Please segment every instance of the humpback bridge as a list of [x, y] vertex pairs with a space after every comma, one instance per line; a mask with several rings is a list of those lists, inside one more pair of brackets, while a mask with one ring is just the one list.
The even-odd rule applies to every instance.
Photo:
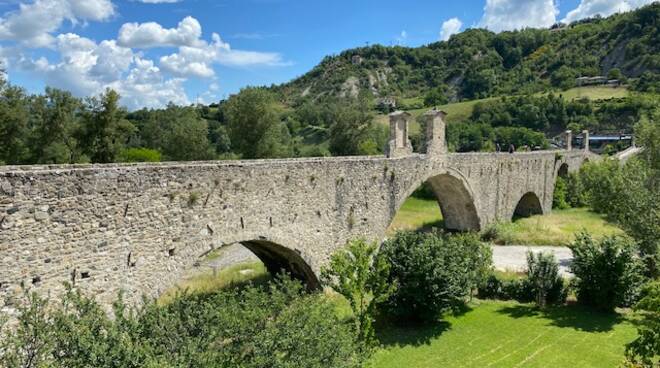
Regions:
[[40, 292], [56, 294], [63, 289], [62, 282], [70, 282], [94, 295], [103, 303], [110, 303], [122, 289], [132, 301], [144, 294], [154, 296], [173, 285], [205, 254], [226, 244], [240, 242], [261, 258], [270, 270], [287, 269], [314, 287], [318, 282], [316, 275], [332, 254], [353, 238], [380, 240], [403, 202], [422, 183], [428, 181], [436, 194], [448, 229], [477, 230], [493, 222], [510, 220], [513, 216], [550, 212], [556, 177], [562, 172], [577, 170], [591, 155], [586, 149], [514, 153], [446, 153], [444, 113], [434, 111], [426, 114], [426, 141], [423, 154], [413, 153], [407, 135], [409, 115], [397, 112], [391, 116], [391, 137], [386, 156], [146, 164], [38, 166], [0, 166], [0, 308], [9, 309], [23, 284]]

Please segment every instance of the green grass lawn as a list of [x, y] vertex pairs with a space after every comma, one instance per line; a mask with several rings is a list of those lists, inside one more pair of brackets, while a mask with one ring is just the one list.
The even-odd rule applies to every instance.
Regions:
[[[606, 221], [603, 215], [592, 212], [585, 208], [578, 209], [556, 210], [549, 214], [520, 219], [513, 222], [497, 224], [498, 235], [494, 242], [501, 244], [536, 245], [564, 245], [573, 241], [575, 233], [586, 229], [596, 240], [605, 236], [624, 233], [621, 229]], [[388, 236], [399, 230], [423, 230], [432, 227], [443, 227], [442, 214], [436, 201], [432, 200], [410, 197], [404, 203], [388, 229]]]
[[[191, 293], [199, 293], [210, 292], [224, 288], [235, 286], [239, 286], [248, 282], [260, 283], [271, 278], [262, 262], [254, 262], [242, 263], [231, 266], [216, 273], [210, 270], [193, 274], [179, 282], [176, 286], [165, 292], [157, 299], [159, 303], [167, 304], [170, 301], [179, 293], [185, 291]], [[209, 259], [213, 259], [221, 256], [223, 252], [209, 253]]]
[[614, 314], [602, 314], [575, 306], [550, 308], [543, 312], [538, 311], [535, 307], [514, 302], [490, 301], [477, 301], [470, 305], [471, 309], [459, 316], [452, 316], [437, 324], [409, 327], [387, 327], [378, 333], [383, 346], [373, 356], [367, 366], [371, 368], [428, 367], [569, 367], [573, 368], [590, 367], [598, 368], [617, 367], [623, 360], [624, 346], [636, 337], [635, 327], [625, 316]]
[[436, 227], [443, 228], [441, 211], [437, 201], [410, 197], [404, 203], [396, 215], [393, 221], [387, 231], [388, 235], [394, 234], [397, 230], [421, 230], [425, 228]]
[[565, 245], [573, 241], [577, 232], [585, 230], [597, 239], [616, 234], [624, 234], [621, 229], [606, 221], [603, 215], [592, 212], [585, 208], [573, 208], [564, 210], [554, 210], [549, 214], [519, 219], [510, 223], [502, 223], [497, 225], [498, 235], [495, 242], [499, 244], [540, 245]]

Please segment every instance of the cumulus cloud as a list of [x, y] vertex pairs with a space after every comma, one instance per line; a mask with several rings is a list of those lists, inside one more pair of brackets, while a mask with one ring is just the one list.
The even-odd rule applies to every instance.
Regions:
[[449, 40], [450, 36], [459, 32], [463, 24], [458, 18], [452, 18], [442, 23], [442, 27], [441, 25], [440, 40], [445, 41]]
[[486, 0], [486, 4], [484, 8], [484, 13], [479, 25], [495, 32], [525, 28], [529, 27], [540, 28], [546, 28], [556, 23], [556, 17], [559, 12], [554, 0]]
[[641, 6], [649, 4], [656, 0], [582, 0], [578, 6], [578, 7], [568, 12], [562, 22], [567, 23], [598, 15], [605, 17], [618, 12], [623, 12], [633, 10]]
[[56, 40], [51, 34], [59, 29], [62, 24], [67, 20], [73, 23], [92, 21], [105, 21], [115, 15], [115, 8], [111, 0], [38, 0], [28, 4], [21, 3], [18, 10], [6, 13], [0, 20], [0, 40], [8, 40], [20, 42], [29, 47], [43, 47], [52, 45]]
[[68, 90], [79, 96], [86, 96], [101, 93], [107, 88], [112, 88], [122, 95], [122, 103], [131, 109], [162, 106], [170, 102], [181, 104], [189, 103], [183, 84], [185, 80], [181, 78], [169, 78], [151, 61], [134, 54], [131, 49], [120, 46], [113, 40], [107, 40], [97, 44], [93, 40], [70, 33], [57, 36], [55, 49], [60, 55], [59, 61], [51, 62], [43, 57], [33, 60], [22, 56], [17, 58], [17, 64], [23, 69], [34, 73], [44, 79], [47, 85]]
[[191, 46], [200, 45], [200, 38], [202, 33], [202, 29], [200, 23], [195, 18], [188, 16], [181, 21], [176, 28], [167, 29], [155, 22], [141, 23], [127, 23], [122, 26], [119, 31], [118, 41], [120, 45], [128, 47], [141, 48], [145, 48], [171, 46]]
[[213, 64], [219, 64], [227, 66], [241, 67], [258, 65], [273, 66], [277, 66], [288, 65], [282, 59], [281, 55], [277, 53], [259, 52], [254, 51], [236, 50], [232, 49], [230, 45], [222, 40], [218, 34], [213, 33], [211, 43], [199, 40], [194, 47], [188, 46], [181, 46], [177, 52], [160, 58], [160, 64], [164, 70], [179, 76], [191, 76], [203, 78], [211, 77], [215, 75]]

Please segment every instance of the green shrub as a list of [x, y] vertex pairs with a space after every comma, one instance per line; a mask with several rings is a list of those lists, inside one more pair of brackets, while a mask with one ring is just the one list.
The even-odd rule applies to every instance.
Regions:
[[534, 300], [534, 290], [527, 278], [523, 278], [503, 279], [492, 273], [478, 288], [478, 297], [485, 299], [516, 300], [522, 303], [527, 303]]
[[119, 159], [120, 162], [161, 162], [161, 153], [156, 150], [145, 148], [128, 148], [130, 149], [125, 149], [120, 152]]
[[599, 309], [610, 311], [616, 307], [631, 306], [636, 300], [639, 293], [639, 289], [644, 280], [644, 268], [635, 251], [636, 247], [632, 241], [624, 237], [607, 237], [597, 243], [586, 233], [576, 234], [576, 239], [570, 246], [574, 258], [570, 266], [571, 272], [575, 275], [574, 284], [576, 288], [577, 297], [579, 302]]
[[436, 232], [430, 233], [400, 232], [383, 244], [381, 251], [391, 265], [390, 281], [398, 283], [398, 288], [383, 305], [383, 309], [392, 316], [407, 319], [432, 320], [437, 319], [442, 311], [455, 310], [462, 306], [473, 290], [484, 281], [491, 267], [492, 257], [490, 248], [480, 242], [475, 234], [467, 234], [451, 236]]
[[635, 311], [642, 317], [638, 326], [638, 337], [626, 347], [626, 356], [629, 362], [636, 366], [651, 367], [657, 367], [660, 363], [660, 279], [647, 284], [642, 291], [640, 300], [635, 306]]
[[538, 253], [528, 252], [527, 257], [527, 275], [528, 281], [532, 288], [536, 304], [543, 309], [547, 304], [562, 303], [565, 299], [565, 295], [563, 291], [563, 280], [559, 274], [559, 265], [552, 253]]
[[265, 288], [249, 286], [241, 290], [236, 289], [196, 295], [179, 294], [169, 305], [159, 305], [149, 301], [138, 310], [129, 310], [120, 299], [114, 304], [114, 317], [110, 318], [96, 302], [72, 289], [65, 295], [62, 305], [48, 305], [43, 299], [33, 296], [28, 304], [20, 310], [18, 329], [5, 332], [0, 342], [0, 366], [8, 368], [21, 367], [117, 368], [122, 367], [255, 367], [358, 367], [362, 359], [352, 327], [337, 317], [334, 304], [320, 294], [307, 294], [300, 283], [284, 278]]
[[342, 295], [347, 299], [356, 318], [356, 327], [359, 336], [363, 342], [370, 344], [374, 342], [375, 335], [372, 325], [376, 312], [376, 306], [386, 300], [396, 289], [396, 284], [388, 281], [390, 270], [390, 266], [385, 258], [378, 254], [376, 245], [367, 243], [363, 240], [356, 240], [349, 243], [346, 249], [333, 255], [328, 268], [322, 269], [322, 279], [324, 283]]
[[553, 209], [566, 209], [570, 207], [569, 203], [567, 201], [567, 180], [560, 176], [557, 177], [553, 196]]

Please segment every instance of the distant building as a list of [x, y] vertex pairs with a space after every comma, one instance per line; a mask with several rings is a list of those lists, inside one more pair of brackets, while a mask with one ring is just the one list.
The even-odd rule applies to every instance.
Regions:
[[[592, 152], [597, 153], [603, 153], [607, 147], [611, 145], [617, 148], [617, 150], [623, 150], [633, 145], [633, 134], [602, 134], [598, 135], [589, 135], [589, 147]], [[581, 147], [583, 144], [584, 137], [581, 135], [577, 135], [573, 140], [574, 145]]]
[[353, 55], [351, 59], [352, 64], [356, 65], [360, 65], [362, 63], [363, 59], [360, 55]]
[[602, 76], [594, 76], [592, 77], [580, 77], [575, 80], [577, 86], [582, 86], [599, 85], [610, 84], [610, 82], [614, 82], [618, 85], [619, 81], [617, 80], [608, 80], [606, 77]]
[[396, 110], [397, 104], [395, 98], [391, 97], [382, 97], [384, 98], [380, 98], [376, 99], [376, 106], [379, 110], [388, 111], [392, 111]]

